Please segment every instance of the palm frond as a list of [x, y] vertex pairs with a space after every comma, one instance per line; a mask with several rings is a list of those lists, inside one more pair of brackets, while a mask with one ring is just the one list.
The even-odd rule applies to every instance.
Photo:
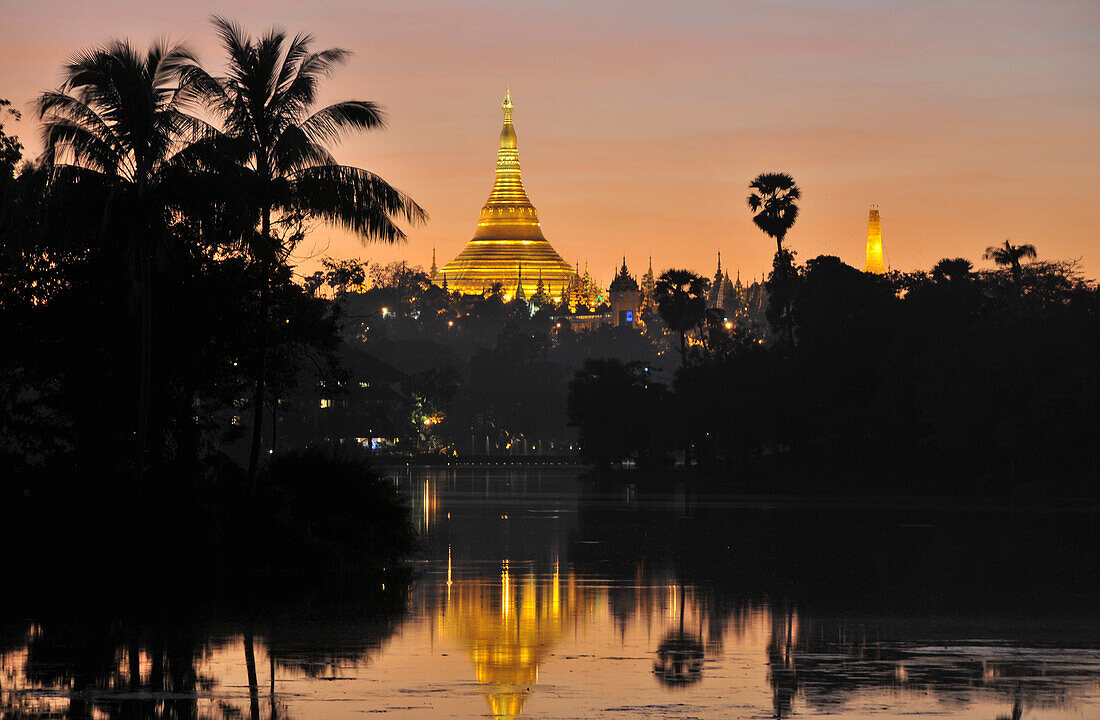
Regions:
[[428, 215], [409, 196], [395, 189], [380, 177], [362, 169], [347, 166], [330, 165], [305, 169], [292, 178], [291, 200], [289, 209], [357, 233], [362, 239], [387, 243], [394, 243], [406, 240], [404, 232], [395, 224], [393, 217], [400, 217], [413, 224], [425, 222]]
[[315, 143], [337, 142], [344, 134], [354, 130], [366, 130], [385, 127], [385, 114], [383, 109], [376, 104], [368, 101], [345, 101], [328, 106], [316, 112], [300, 124], [300, 129]]
[[110, 175], [119, 173], [131, 179], [134, 168], [127, 155], [119, 152], [117, 148], [102, 138], [87, 126], [59, 117], [49, 119], [43, 128], [44, 157], [50, 165], [72, 165]]
[[281, 134], [274, 150], [274, 167], [282, 173], [290, 175], [310, 167], [337, 165], [336, 161], [326, 148], [321, 144], [313, 141], [298, 126], [292, 126]]
[[194, 58], [179, 63], [175, 70], [178, 80], [178, 89], [176, 98], [181, 108], [196, 112], [209, 113], [221, 120], [224, 120], [228, 98], [221, 80], [211, 75]]
[[48, 91], [41, 94], [36, 103], [36, 111], [39, 118], [48, 124], [57, 120], [66, 120], [86, 127], [90, 132], [94, 132], [103, 142], [113, 146], [118, 144], [119, 139], [111, 128], [97, 112], [87, 105], [70, 95], [57, 91]]
[[219, 15], [215, 15], [210, 18], [223, 47], [229, 57], [228, 70], [230, 78], [240, 81], [239, 73], [247, 71], [250, 67], [251, 42], [248, 35], [239, 24]]
[[309, 108], [316, 100], [316, 89], [320, 80], [331, 75], [335, 65], [345, 62], [350, 55], [349, 51], [339, 48], [330, 48], [310, 55], [301, 60], [291, 80], [280, 87], [279, 92], [272, 98], [271, 111], [275, 114], [296, 123], [302, 120]]
[[310, 47], [313, 41], [313, 35], [306, 33], [298, 33], [289, 44], [284, 52], [278, 76], [275, 83], [276, 92], [284, 92], [293, 80], [298, 71], [302, 61], [310, 55]]

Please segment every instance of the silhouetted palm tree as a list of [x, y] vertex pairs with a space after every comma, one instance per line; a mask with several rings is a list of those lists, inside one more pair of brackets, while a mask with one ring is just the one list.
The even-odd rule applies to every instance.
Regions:
[[1035, 246], [1030, 244], [1014, 246], [1007, 239], [1002, 246], [991, 246], [986, 248], [983, 258], [994, 261], [997, 265], [1010, 267], [1013, 279], [1018, 293], [1022, 292], [1022, 275], [1021, 258], [1034, 259], [1038, 256]]
[[746, 201], [753, 213], [753, 222], [764, 232], [777, 241], [777, 252], [775, 257], [771, 293], [783, 299], [777, 313], [785, 330], [790, 344], [794, 344], [793, 321], [791, 315], [792, 282], [794, 275], [793, 254], [782, 246], [785, 236], [797, 219], [799, 208], [795, 201], [800, 199], [801, 193], [792, 176], [786, 173], [761, 173], [749, 185], [751, 192]]
[[763, 232], [777, 240], [777, 252], [782, 252], [785, 236], [796, 220], [798, 215], [799, 209], [795, 201], [801, 198], [801, 193], [792, 176], [786, 173], [764, 173], [757, 176], [749, 185], [752, 192], [747, 198], [747, 203], [754, 214], [753, 221]]
[[[410, 222], [423, 222], [427, 215], [412, 199], [369, 171], [337, 163], [326, 147], [346, 133], [384, 127], [382, 108], [368, 101], [345, 101], [314, 110], [319, 83], [350, 55], [340, 47], [314, 51], [310, 34], [299, 34], [291, 38], [276, 28], [257, 38], [250, 37], [237, 24], [217, 16], [213, 20], [228, 58], [227, 76], [216, 80], [206, 77], [201, 101], [218, 117], [241, 174], [241, 188], [258, 229], [249, 238], [245, 248], [260, 270], [259, 326], [249, 476], [254, 479], [258, 466], [264, 399], [268, 338], [269, 286], [273, 268], [284, 261], [301, 234], [292, 231], [302, 220], [318, 220], [350, 230], [362, 239], [390, 243], [404, 241], [405, 235], [394, 220], [399, 216]], [[289, 228], [284, 237], [273, 231], [273, 223]], [[201, 76], [197, 66], [191, 71]]]
[[50, 170], [52, 187], [66, 185], [97, 196], [104, 210], [97, 231], [103, 241], [120, 243], [111, 249], [125, 258], [133, 275], [134, 301], [140, 319], [138, 373], [139, 380], [136, 437], [140, 452], [139, 477], [145, 460], [151, 389], [153, 259], [162, 251], [166, 236], [166, 213], [180, 194], [173, 185], [175, 161], [190, 139], [202, 133], [204, 124], [180, 111], [181, 69], [195, 60], [186, 47], [157, 41], [143, 54], [125, 41], [115, 41], [107, 45], [78, 53], [64, 67], [64, 79], [58, 90], [43, 93], [37, 100], [37, 112], [43, 122], [44, 160]]
[[709, 280], [687, 270], [670, 269], [664, 272], [657, 281], [655, 291], [659, 314], [669, 328], [679, 332], [681, 341], [680, 346], [682, 364], [686, 364], [686, 332], [700, 325], [705, 318], [706, 308], [706, 294], [709, 284]]
[[973, 267], [972, 263], [964, 258], [943, 258], [933, 267], [931, 273], [934, 280], [938, 282], [944, 281], [953, 282], [960, 282], [970, 279]]

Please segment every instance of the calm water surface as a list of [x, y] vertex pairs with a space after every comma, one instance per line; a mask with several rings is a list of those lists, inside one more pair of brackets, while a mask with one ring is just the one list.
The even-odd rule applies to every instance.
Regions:
[[660, 495], [618, 488], [600, 490], [574, 480], [570, 470], [411, 469], [393, 477], [410, 501], [424, 546], [412, 577], [397, 575], [350, 594], [321, 589], [289, 608], [273, 602], [243, 613], [218, 602], [131, 618], [81, 614], [78, 588], [68, 612], [6, 619], [0, 630], [0, 718], [643, 718], [888, 717], [915, 715], [968, 718], [1100, 718], [1100, 595], [1097, 591], [1097, 514], [1084, 510], [1036, 511], [810, 502], [757, 502], [674, 488]]

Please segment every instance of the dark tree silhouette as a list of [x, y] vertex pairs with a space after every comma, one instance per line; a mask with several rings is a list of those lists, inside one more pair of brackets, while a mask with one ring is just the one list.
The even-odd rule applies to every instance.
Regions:
[[613, 358], [585, 360], [568, 385], [568, 411], [570, 424], [577, 427], [582, 454], [602, 469], [629, 457], [637, 456], [639, 466], [659, 464], [663, 458], [668, 434], [667, 388], [649, 377], [649, 368], [637, 362], [623, 362]]
[[5, 115], [17, 120], [21, 119], [21, 113], [10, 106], [10, 100], [0, 98], [0, 197], [2, 197], [7, 185], [14, 177], [17, 166], [22, 157], [23, 146], [17, 137], [5, 133], [3, 127], [3, 120]]
[[757, 227], [776, 241], [777, 247], [770, 284], [769, 292], [780, 300], [775, 306], [776, 328], [785, 330], [790, 346], [794, 344], [794, 323], [791, 317], [791, 303], [795, 271], [792, 253], [783, 246], [786, 235], [797, 219], [799, 208], [796, 202], [801, 197], [801, 193], [792, 176], [786, 173], [761, 173], [749, 185], [751, 192], [746, 201], [754, 215], [753, 220]]
[[1030, 244], [1013, 245], [1007, 239], [1002, 246], [993, 246], [987, 247], [983, 255], [983, 259], [992, 260], [996, 265], [1009, 267], [1018, 293], [1022, 295], [1022, 274], [1021, 259], [1034, 259], [1038, 256], [1035, 246]]
[[680, 349], [682, 365], [686, 365], [686, 335], [688, 331], [700, 325], [705, 318], [706, 308], [706, 294], [709, 284], [709, 280], [687, 270], [670, 269], [664, 272], [657, 281], [655, 292], [659, 314], [667, 326], [680, 334]]
[[100, 195], [104, 204], [97, 231], [104, 243], [119, 242], [112, 250], [125, 260], [133, 277], [134, 299], [139, 319], [138, 402], [135, 436], [140, 453], [139, 477], [146, 458], [151, 388], [153, 263], [164, 248], [166, 222], [165, 213], [180, 195], [173, 183], [175, 162], [187, 141], [203, 131], [203, 124], [181, 111], [181, 69], [194, 61], [187, 47], [156, 42], [143, 54], [125, 41], [115, 41], [105, 46], [79, 52], [65, 66], [63, 83], [58, 90], [43, 93], [37, 100], [37, 112], [43, 123], [44, 157], [53, 185], [66, 184]]
[[[201, 91], [195, 96], [218, 117], [240, 175], [240, 188], [259, 231], [249, 235], [244, 248], [260, 269], [259, 325], [249, 475], [254, 480], [258, 466], [263, 419], [270, 305], [269, 279], [302, 235], [294, 230], [302, 220], [319, 220], [354, 232], [362, 241], [401, 242], [406, 236], [394, 220], [398, 217], [414, 223], [426, 220], [427, 214], [411, 198], [367, 170], [339, 164], [327, 148], [347, 133], [385, 127], [383, 110], [372, 102], [356, 100], [340, 102], [315, 110], [319, 82], [348, 58], [348, 51], [334, 47], [314, 52], [312, 36], [303, 33], [290, 38], [276, 28], [257, 38], [250, 37], [238, 24], [218, 16], [212, 19], [227, 55], [228, 67], [226, 77], [213, 79], [194, 64], [189, 70]], [[282, 235], [273, 226], [282, 226]]]
[[792, 176], [786, 173], [764, 173], [757, 176], [749, 185], [751, 192], [746, 201], [754, 214], [753, 221], [763, 232], [777, 241], [777, 252], [782, 252], [785, 236], [797, 219], [799, 208], [795, 201], [800, 199], [801, 193]]
[[931, 274], [933, 279], [937, 282], [964, 282], [970, 279], [973, 268], [972, 263], [964, 258], [942, 258], [932, 269]]

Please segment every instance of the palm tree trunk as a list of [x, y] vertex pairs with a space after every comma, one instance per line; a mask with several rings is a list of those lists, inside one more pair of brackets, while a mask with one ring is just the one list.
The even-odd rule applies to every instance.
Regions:
[[277, 443], [277, 425], [278, 399], [277, 392], [273, 392], [272, 402], [271, 421], [272, 425], [271, 432], [271, 438], [270, 451], [273, 456], [275, 452]]
[[140, 328], [138, 369], [139, 383], [136, 436], [138, 456], [132, 498], [135, 510], [139, 509], [144, 488], [148, 456], [148, 436], [151, 383], [151, 347], [152, 343], [151, 330], [152, 323], [151, 280], [151, 262], [147, 248], [143, 247], [139, 252], [138, 282], [140, 298], [139, 322]]
[[262, 213], [261, 230], [264, 256], [260, 264], [259, 317], [257, 359], [257, 364], [253, 404], [253, 427], [248, 472], [249, 484], [254, 488], [256, 475], [258, 470], [263, 421], [266, 371], [268, 344], [268, 319], [270, 299], [269, 260], [266, 256], [270, 246], [270, 208], [265, 207]]
[[259, 707], [258, 682], [254, 648], [254, 641], [251, 629], [247, 629], [244, 634], [244, 644], [246, 664], [246, 669], [249, 687], [250, 703], [250, 720], [259, 720]]
[[266, 368], [268, 344], [268, 318], [270, 298], [269, 293], [266, 262], [261, 264], [261, 284], [260, 291], [258, 339], [253, 407], [253, 423], [248, 472], [249, 482], [254, 485], [258, 468], [262, 434], [262, 428], [264, 413]]

